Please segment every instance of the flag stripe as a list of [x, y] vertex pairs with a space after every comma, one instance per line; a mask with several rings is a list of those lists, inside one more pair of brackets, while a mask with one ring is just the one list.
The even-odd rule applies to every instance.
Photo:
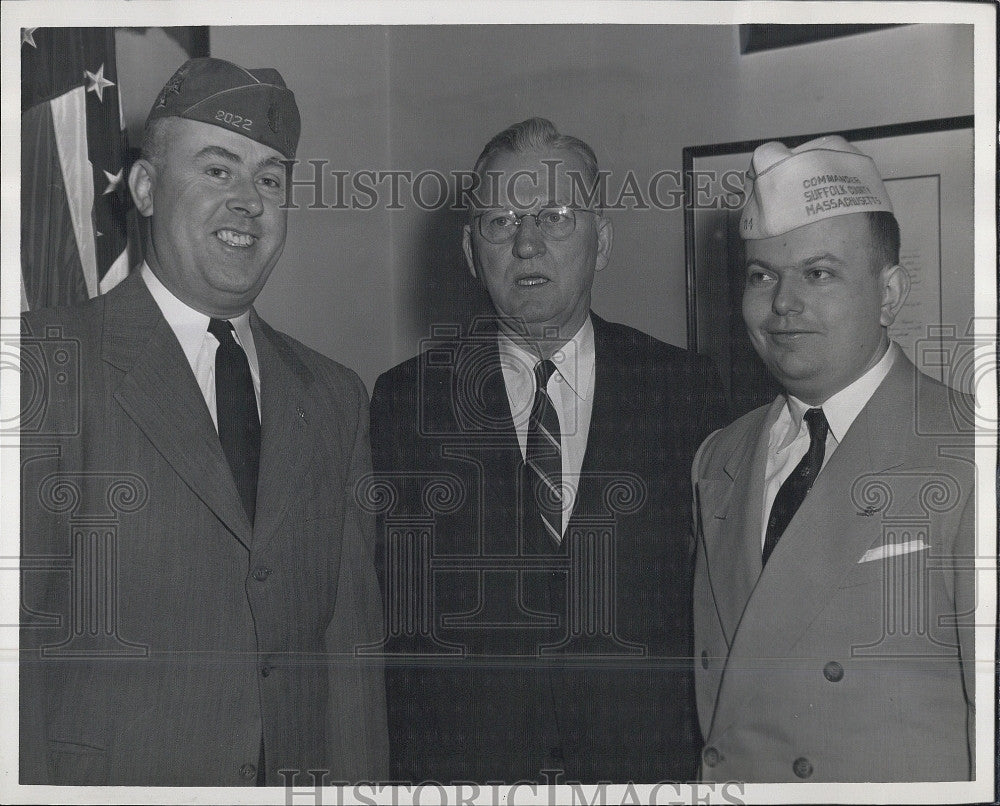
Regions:
[[98, 292], [98, 282], [94, 231], [92, 215], [94, 193], [91, 168], [88, 159], [84, 88], [80, 86], [50, 101], [55, 136], [75, 234], [88, 296], [93, 298]]
[[29, 309], [69, 304], [87, 299], [87, 293], [57, 152], [50, 107], [45, 103], [28, 111], [22, 117], [21, 214], [21, 255], [24, 299]]
[[32, 307], [76, 303], [108, 290], [126, 274], [130, 265], [129, 245], [135, 230], [125, 180], [125, 161], [128, 151], [122, 119], [115, 58], [114, 28], [35, 28], [21, 45], [22, 129], [22, 269], [25, 301]]
[[126, 277], [129, 271], [129, 256], [126, 248], [112, 264], [99, 283], [99, 290], [101, 294], [105, 293]]

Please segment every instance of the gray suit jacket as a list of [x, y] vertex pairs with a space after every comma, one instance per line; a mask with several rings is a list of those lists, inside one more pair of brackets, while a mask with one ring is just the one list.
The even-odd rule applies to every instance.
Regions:
[[329, 770], [333, 780], [371, 778], [385, 771], [387, 748], [381, 668], [355, 659], [354, 647], [374, 641], [381, 630], [380, 601], [372, 560], [373, 523], [355, 504], [354, 485], [370, 469], [366, 392], [355, 374], [250, 316], [261, 372], [262, 443], [256, 521], [247, 518], [203, 398], [178, 342], [139, 276], [80, 307], [39, 311], [25, 316], [22, 340], [22, 579], [20, 783], [188, 785], [253, 785], [263, 734], [268, 784], [284, 784], [278, 769]]
[[972, 773], [974, 658], [972, 619], [974, 608], [974, 483], [970, 434], [961, 432], [963, 413], [972, 411], [969, 399], [917, 372], [908, 360], [900, 358], [860, 414], [818, 477], [762, 572], [761, 561], [763, 479], [769, 430], [780, 410], [782, 399], [752, 412], [712, 436], [700, 448], [693, 467], [697, 548], [694, 603], [697, 700], [703, 736], [702, 778], [719, 781], [871, 781], [966, 780]]

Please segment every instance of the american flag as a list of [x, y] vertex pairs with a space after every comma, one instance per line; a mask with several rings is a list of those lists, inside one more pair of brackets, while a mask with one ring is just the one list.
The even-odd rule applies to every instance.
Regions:
[[127, 212], [130, 204], [125, 163], [127, 149], [118, 88], [113, 28], [24, 28], [21, 32], [22, 105], [21, 216], [22, 310], [78, 303], [110, 289], [127, 274], [129, 267]]

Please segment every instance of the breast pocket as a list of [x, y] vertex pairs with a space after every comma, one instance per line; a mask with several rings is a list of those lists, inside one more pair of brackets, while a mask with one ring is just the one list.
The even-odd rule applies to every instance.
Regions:
[[891, 556], [860, 562], [842, 580], [840, 587], [845, 588], [882, 582], [887, 588], [898, 587], [902, 582], [925, 577], [928, 570], [929, 547], [909, 551]]

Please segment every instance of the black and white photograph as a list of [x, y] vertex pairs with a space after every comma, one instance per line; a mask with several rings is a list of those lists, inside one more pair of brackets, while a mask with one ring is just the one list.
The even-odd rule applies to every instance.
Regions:
[[542, 804], [997, 803], [997, 8], [995, 2], [852, 2], [631, 0], [312, 2], [3, 0], [3, 166], [0, 417], [3, 583], [0, 587], [0, 801], [7, 803]]

